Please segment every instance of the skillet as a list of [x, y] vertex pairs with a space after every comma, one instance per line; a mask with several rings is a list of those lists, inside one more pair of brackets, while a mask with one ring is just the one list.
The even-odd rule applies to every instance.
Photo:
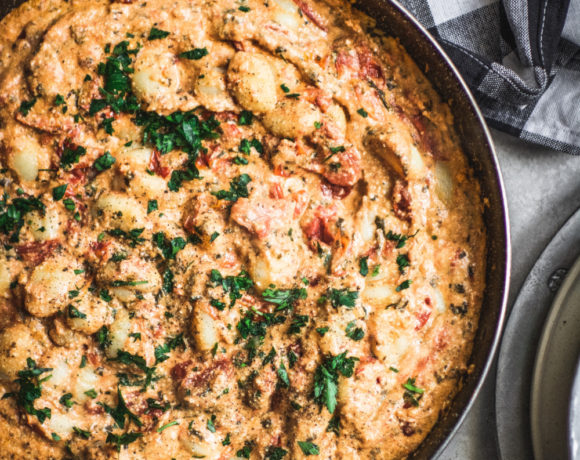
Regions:
[[[378, 27], [390, 35], [397, 37], [432, 83], [444, 100], [450, 101], [450, 107], [455, 119], [456, 129], [475, 176], [480, 182], [485, 205], [483, 217], [487, 232], [487, 254], [486, 285], [480, 319], [470, 363], [472, 372], [465, 377], [463, 386], [428, 436], [411, 457], [415, 459], [435, 458], [439, 456], [463, 420], [477, 396], [494, 359], [505, 319], [511, 260], [511, 252], [507, 206], [502, 180], [491, 136], [480, 111], [466, 84], [449, 58], [425, 28], [405, 9], [396, 0], [359, 0], [354, 4], [357, 8], [376, 19]], [[26, 0], [0, 0], [0, 19], [16, 7]]]

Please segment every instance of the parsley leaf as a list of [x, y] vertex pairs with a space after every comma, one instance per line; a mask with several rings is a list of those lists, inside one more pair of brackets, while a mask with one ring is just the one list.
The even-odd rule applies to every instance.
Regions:
[[149, 200], [148, 203], [147, 210], [147, 214], [151, 214], [150, 213], [155, 211], [158, 210], [158, 201], [154, 199], [155, 200]]
[[360, 341], [365, 335], [365, 333], [363, 329], [359, 327], [355, 328], [355, 321], [352, 321], [347, 324], [345, 331], [347, 337], [355, 341]]
[[364, 257], [363, 257], [359, 260], [360, 270], [360, 274], [363, 276], [367, 276], [369, 271], [368, 264], [368, 256]]
[[7, 393], [1, 398], [13, 397], [16, 399], [16, 403], [25, 410], [26, 413], [36, 416], [41, 424], [47, 419], [51, 418], [51, 408], [36, 409], [34, 406], [34, 401], [41, 397], [42, 388], [41, 383], [51, 377], [39, 378], [42, 374], [52, 371], [52, 368], [38, 368], [35, 361], [31, 358], [27, 358], [27, 368], [18, 372], [18, 377], [15, 381], [19, 386], [18, 392], [12, 393]]
[[155, 27], [152, 27], [149, 34], [148, 39], [150, 41], [161, 39], [165, 38], [170, 35], [170, 32], [159, 29]]
[[75, 404], [76, 404], [72, 399], [73, 395], [70, 393], [65, 393], [59, 400], [59, 402], [63, 405], [68, 408], [70, 408]]
[[419, 406], [419, 401], [424, 393], [424, 390], [415, 386], [415, 378], [408, 378], [406, 383], [402, 384], [405, 391], [403, 395], [403, 399], [408, 403], [414, 406]]
[[238, 121], [238, 125], [244, 126], [245, 125], [251, 125], [253, 120], [253, 113], [249, 111], [245, 110], [243, 110], [240, 114]]
[[246, 155], [250, 155], [252, 146], [261, 156], [264, 151], [262, 143], [258, 140], [254, 138], [254, 139], [250, 140], [246, 139], [242, 139], [238, 148], [240, 152], [244, 153]]
[[156, 430], [159, 434], [160, 433], [166, 429], [172, 426], [178, 425], [179, 423], [178, 421], [174, 420], [160, 427]]
[[359, 294], [358, 291], [349, 291], [347, 288], [343, 289], [336, 289], [332, 288], [328, 290], [327, 294], [330, 300], [331, 304], [334, 308], [338, 308], [340, 306], [345, 306], [348, 308], [353, 308], [357, 299]]
[[157, 367], [148, 367], [144, 358], [139, 355], [132, 354], [128, 352], [123, 350], [119, 350], [115, 358], [110, 358], [110, 361], [115, 361], [129, 366], [133, 366], [139, 369], [145, 374], [145, 378], [143, 386], [146, 388], [149, 386], [154, 379], [154, 375]]
[[307, 298], [307, 292], [305, 288], [296, 288], [285, 290], [268, 288], [262, 292], [262, 298], [267, 302], [277, 305], [276, 311], [280, 311], [289, 308], [293, 307], [298, 300]]
[[405, 281], [404, 281], [399, 285], [396, 287], [395, 291], [398, 292], [408, 289], [412, 283], [412, 280], [407, 280]]
[[234, 306], [236, 300], [242, 297], [241, 291], [247, 291], [253, 287], [253, 282], [246, 271], [242, 271], [236, 276], [228, 276], [224, 278], [219, 271], [214, 269], [210, 274], [210, 280], [214, 286], [221, 285], [224, 291], [228, 293], [231, 301], [230, 303], [230, 307]]
[[68, 184], [64, 184], [53, 188], [52, 191], [53, 201], [57, 201], [61, 200], [64, 196], [65, 195]]
[[113, 229], [108, 231], [109, 234], [113, 236], [118, 237], [125, 239], [129, 241], [129, 246], [134, 247], [144, 242], [146, 240], [140, 236], [143, 232], [145, 228], [139, 228], [137, 229], [133, 229], [128, 232], [126, 232], [120, 229]]
[[277, 371], [278, 378], [281, 386], [284, 388], [288, 388], [290, 387], [290, 383], [287, 371], [285, 366], [283, 362], [280, 362], [280, 366]]
[[116, 161], [115, 157], [112, 156], [109, 152], [105, 152], [104, 154], [95, 160], [93, 166], [97, 171], [101, 172], [111, 168], [111, 167]]
[[319, 455], [319, 447], [315, 444], [311, 442], [305, 441], [297, 441], [298, 444], [302, 451], [306, 456], [315, 455]]
[[113, 408], [103, 403], [96, 403], [99, 405], [112, 417], [116, 424], [119, 428], [124, 429], [127, 417], [129, 423], [133, 422], [136, 426], [140, 427], [143, 426], [143, 422], [139, 418], [139, 417], [131, 412], [128, 408], [119, 387], [117, 391], [118, 400], [117, 407]]
[[153, 235], [153, 241], [159, 249], [161, 249], [164, 258], [168, 260], [174, 259], [178, 252], [184, 248], [187, 243], [185, 239], [181, 237], [177, 237], [170, 240], [166, 238], [163, 232], [158, 232]]
[[299, 334], [302, 328], [306, 326], [310, 317], [307, 315], [298, 315], [293, 318], [288, 330], [289, 335], [290, 334]]
[[281, 460], [287, 455], [288, 451], [280, 447], [273, 446], [269, 446], [266, 450], [265, 455], [265, 459], [268, 460]]
[[[77, 308], [72, 305], [68, 305], [68, 317], [71, 318], [75, 318], [84, 319], [88, 316], [86, 314], [81, 312]], [[70, 296], [70, 291], [69, 294]]]
[[405, 271], [405, 268], [409, 266], [410, 262], [407, 254], [399, 254], [396, 259], [397, 264], [398, 264], [399, 271], [402, 275]]
[[251, 177], [247, 174], [243, 174], [233, 179], [230, 184], [230, 191], [222, 190], [215, 192], [210, 192], [220, 200], [225, 200], [234, 202], [238, 200], [238, 198], [243, 197], [247, 198], [249, 196], [249, 192], [247, 186], [251, 181]]
[[13, 199], [11, 204], [8, 204], [8, 196], [5, 192], [0, 202], [0, 232], [8, 235], [8, 234], [12, 233], [9, 239], [10, 242], [19, 242], [19, 234], [24, 224], [23, 217], [28, 213], [37, 210], [44, 214], [46, 207], [38, 198], [33, 197], [27, 198], [19, 197]]
[[194, 48], [194, 49], [184, 52], [180, 53], [177, 57], [192, 60], [199, 60], [208, 55], [209, 53], [207, 49], [208, 48]]
[[86, 155], [86, 149], [81, 146], [75, 146], [67, 142], [64, 146], [60, 161], [62, 168], [68, 168], [74, 164], [79, 163], [80, 157]]
[[185, 343], [183, 339], [183, 335], [182, 333], [174, 337], [167, 340], [165, 344], [155, 348], [155, 353], [156, 363], [160, 363], [167, 360], [169, 358], [167, 355], [169, 352], [174, 350], [180, 346], [185, 348]]
[[117, 435], [112, 433], [107, 433], [106, 443], [115, 444], [118, 452], [120, 452], [122, 446], [124, 447], [135, 441], [143, 436], [143, 433], [133, 432], [128, 432], [121, 435]]
[[325, 405], [330, 413], [334, 413], [337, 403], [336, 397], [338, 390], [338, 380], [339, 376], [350, 377], [353, 375], [355, 363], [359, 359], [354, 357], [346, 357], [347, 352], [335, 356], [329, 355], [324, 360], [316, 369], [314, 379], [314, 400], [320, 405]]
[[207, 420], [207, 424], [206, 424], [208, 431], [214, 433], [216, 432], [215, 423], [216, 418], [215, 414], [212, 414], [210, 418], [210, 419]]
[[33, 98], [29, 101], [22, 101], [22, 102], [19, 108], [19, 112], [24, 116], [27, 116], [32, 108], [33, 108], [37, 101], [37, 98]]

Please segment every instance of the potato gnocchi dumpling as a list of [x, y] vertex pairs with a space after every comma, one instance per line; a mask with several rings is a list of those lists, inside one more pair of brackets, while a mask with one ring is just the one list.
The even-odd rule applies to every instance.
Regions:
[[425, 438], [458, 389], [467, 371], [484, 289], [485, 236], [479, 186], [458, 143], [450, 111], [396, 39], [373, 29], [373, 21], [341, 0], [146, 0], [29, 0], [0, 23], [0, 397], [0, 458], [79, 459], [304, 459], [406, 459]]

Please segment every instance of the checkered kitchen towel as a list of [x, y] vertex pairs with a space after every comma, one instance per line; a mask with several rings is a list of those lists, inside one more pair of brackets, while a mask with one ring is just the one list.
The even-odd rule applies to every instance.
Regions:
[[525, 140], [570, 153], [580, 154], [580, 0], [399, 0], [403, 5], [435, 36], [458, 67], [474, 93], [484, 114], [490, 125]]

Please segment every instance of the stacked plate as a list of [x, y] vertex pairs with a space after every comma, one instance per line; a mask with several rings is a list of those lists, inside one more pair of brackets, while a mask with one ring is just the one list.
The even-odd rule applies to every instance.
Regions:
[[534, 457], [538, 460], [580, 460], [580, 372], [579, 368], [580, 336], [580, 210], [566, 224], [554, 238], [535, 265], [523, 286], [510, 316], [500, 351], [496, 387], [496, 411], [498, 440], [501, 456], [505, 460], [527, 460]]

